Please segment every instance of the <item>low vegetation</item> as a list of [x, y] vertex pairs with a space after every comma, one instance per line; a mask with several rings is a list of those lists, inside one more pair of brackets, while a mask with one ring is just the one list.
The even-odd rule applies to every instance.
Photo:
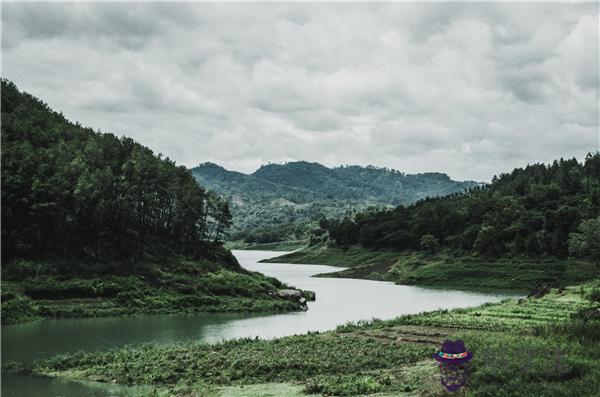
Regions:
[[432, 355], [444, 338], [463, 339], [474, 356], [472, 377], [464, 394], [474, 396], [593, 396], [600, 382], [600, 303], [596, 300], [600, 291], [600, 280], [577, 287], [554, 290], [542, 298], [510, 299], [498, 304], [488, 304], [475, 308], [438, 311], [400, 317], [388, 321], [375, 320], [343, 325], [333, 332], [293, 336], [269, 341], [244, 339], [210, 345], [197, 343], [166, 345], [151, 344], [103, 352], [66, 354], [36, 363], [30, 370], [37, 374], [137, 385], [155, 385], [158, 391], [176, 388], [181, 395], [211, 395], [224, 386], [289, 383], [303, 385], [305, 393], [341, 396], [369, 395], [378, 393], [392, 395], [437, 396], [443, 395]]
[[61, 262], [46, 263], [22, 261], [4, 265], [2, 271], [2, 324], [10, 324], [51, 317], [94, 317], [131, 314], [214, 311], [241, 311], [258, 312], [300, 310], [304, 307], [297, 302], [277, 297], [277, 289], [288, 288], [276, 279], [240, 269], [234, 258], [230, 258], [230, 266], [222, 266], [223, 262], [182, 260], [165, 263], [146, 264], [129, 267], [127, 273], [117, 265], [96, 265], [92, 268], [82, 266], [78, 263]]
[[580, 283], [600, 276], [600, 266], [597, 262], [576, 258], [562, 259], [552, 258], [506, 257], [456, 256], [446, 253], [429, 254], [417, 251], [406, 251], [402, 252], [365, 249], [359, 246], [341, 248], [321, 243], [284, 255], [264, 260], [273, 263], [305, 263], [349, 267], [342, 271], [320, 275], [327, 277], [361, 278], [374, 280], [391, 281], [401, 284], [435, 287], [461, 288], [512, 289], [528, 290], [544, 283], [558, 287]]
[[378, 251], [370, 250], [357, 246], [340, 248], [323, 243], [317, 243], [297, 251], [261, 261], [267, 263], [317, 264], [344, 267], [355, 267], [365, 265], [392, 265], [397, 259], [400, 253], [392, 251]]

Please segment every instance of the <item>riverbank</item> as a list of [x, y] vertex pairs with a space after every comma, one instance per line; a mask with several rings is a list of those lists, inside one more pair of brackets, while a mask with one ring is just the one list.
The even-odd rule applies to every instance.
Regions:
[[20, 261], [3, 266], [2, 283], [2, 324], [14, 324], [45, 318], [98, 317], [121, 315], [205, 312], [280, 312], [306, 309], [306, 302], [277, 292], [291, 288], [276, 279], [242, 269], [234, 257], [229, 254], [221, 260], [175, 260], [163, 263], [128, 264], [124, 267], [117, 264], [106, 264], [87, 266], [74, 262], [44, 262]]
[[288, 263], [319, 264], [349, 267], [343, 271], [321, 275], [327, 277], [339, 277], [389, 281], [399, 284], [433, 287], [509, 289], [527, 290], [544, 283], [557, 287], [582, 283], [600, 276], [600, 264], [583, 260], [546, 258], [539, 259], [525, 258], [490, 258], [474, 256], [458, 257], [443, 253], [435, 254], [427, 254], [419, 252], [374, 251], [355, 246], [346, 249], [330, 247], [325, 244], [318, 244], [297, 251], [262, 261], [270, 263]]
[[552, 291], [544, 297], [522, 300], [510, 299], [498, 304], [486, 304], [475, 308], [438, 311], [403, 316], [387, 321], [376, 320], [341, 326], [334, 331], [287, 337], [269, 341], [250, 339], [233, 340], [214, 345], [187, 343], [167, 345], [151, 344], [103, 352], [66, 354], [37, 363], [22, 370], [41, 376], [52, 376], [133, 385], [150, 385], [156, 387], [156, 393], [171, 393], [184, 396], [239, 395], [248, 384], [250, 394], [284, 389], [297, 394], [299, 390], [318, 395], [353, 396], [357, 395], [434, 396], [443, 395], [435, 363], [431, 356], [445, 338], [462, 339], [473, 354], [473, 370], [467, 394], [491, 396], [543, 396], [594, 395], [600, 383], [600, 325], [599, 314], [600, 284], [598, 280], [582, 286]]
[[280, 251], [292, 251], [304, 248], [308, 245], [308, 240], [295, 240], [291, 241], [286, 241], [267, 243], [248, 243], [241, 241], [237, 241], [227, 242], [225, 245], [226, 248], [232, 250], [257, 250]]

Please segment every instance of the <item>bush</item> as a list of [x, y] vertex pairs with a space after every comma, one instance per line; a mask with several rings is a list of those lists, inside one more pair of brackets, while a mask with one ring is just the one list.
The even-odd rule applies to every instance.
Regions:
[[18, 298], [5, 302], [3, 300], [1, 307], [2, 308], [1, 312], [2, 324], [13, 324], [28, 321], [37, 317], [38, 311], [29, 299]]
[[596, 302], [600, 302], [600, 288], [595, 288], [590, 291], [586, 293], [585, 298], [590, 300], [591, 301]]
[[429, 234], [424, 234], [420, 239], [420, 248], [428, 252], [433, 253], [437, 252], [439, 249], [439, 243], [438, 241], [433, 235]]
[[121, 304], [127, 306], [135, 305], [136, 306], [143, 302], [146, 297], [144, 293], [138, 290], [133, 289], [133, 290], [124, 291], [117, 293], [116, 300]]
[[584, 220], [579, 226], [578, 231], [569, 235], [568, 245], [570, 254], [576, 257], [589, 257], [596, 260], [600, 259], [600, 216], [599, 218]]

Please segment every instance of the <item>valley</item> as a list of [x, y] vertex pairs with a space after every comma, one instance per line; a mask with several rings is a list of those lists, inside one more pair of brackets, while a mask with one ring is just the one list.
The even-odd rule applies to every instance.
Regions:
[[594, 395], [600, 378], [600, 300], [600, 153], [589, 153], [583, 161], [559, 159], [550, 164], [532, 164], [495, 177], [489, 184], [458, 182], [441, 173], [406, 174], [385, 168], [350, 166], [330, 168], [305, 161], [265, 165], [252, 174], [236, 173], [209, 162], [190, 170], [128, 138], [99, 132], [72, 122], [8, 81], [2, 80], [2, 394], [9, 396], [229, 396], [445, 396], [432, 355], [446, 337], [463, 340], [474, 356], [472, 377], [463, 393], [473, 396], [535, 396]]
[[229, 200], [234, 223], [228, 233], [228, 240], [237, 247], [251, 247], [258, 244], [273, 244], [322, 238], [319, 222], [327, 218], [340, 218], [368, 210], [392, 208], [400, 204], [407, 205], [428, 197], [437, 197], [463, 191], [481, 185], [472, 181], [455, 181], [442, 173], [406, 174], [396, 170], [371, 166], [344, 166], [329, 168], [318, 163], [301, 161], [282, 164], [264, 165], [251, 174], [230, 171], [216, 164], [206, 162], [190, 170], [200, 184]]

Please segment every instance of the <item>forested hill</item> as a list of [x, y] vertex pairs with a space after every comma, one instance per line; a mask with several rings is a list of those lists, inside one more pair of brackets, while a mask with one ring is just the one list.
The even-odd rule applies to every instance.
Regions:
[[442, 196], [461, 191], [479, 185], [473, 181], [461, 182], [452, 180], [445, 174], [439, 173], [407, 174], [385, 168], [350, 166], [329, 168], [317, 163], [300, 161], [281, 164], [267, 164], [250, 174], [231, 171], [212, 163], [204, 163], [192, 169], [193, 175], [200, 184], [228, 198], [232, 204], [233, 224], [231, 238], [260, 242], [269, 242], [306, 237], [321, 218], [340, 216], [372, 206], [382, 207], [413, 203], [422, 198]]
[[32, 95], [19, 92], [13, 83], [2, 79], [1, 103], [2, 175], [2, 324], [8, 324], [50, 317], [92, 317], [128, 314], [210, 311], [273, 311], [306, 309], [305, 301], [277, 295], [277, 289], [290, 288], [273, 278], [244, 270], [222, 243], [223, 232], [231, 221], [227, 202], [198, 185], [189, 170], [137, 143], [133, 139], [94, 131], [69, 121]]
[[20, 92], [12, 82], [2, 79], [2, 254], [4, 259], [19, 257], [74, 257], [89, 260], [126, 260], [146, 258], [162, 258], [178, 255], [199, 258], [213, 253], [218, 247], [223, 230], [230, 222], [227, 204], [214, 194], [208, 193], [196, 183], [189, 170], [166, 158], [154, 155], [152, 151], [129, 138], [94, 131], [69, 121], [33, 96]]
[[345, 166], [329, 168], [317, 163], [300, 161], [281, 164], [270, 164], [262, 166], [251, 175], [227, 170], [213, 163], [204, 163], [192, 169], [194, 175], [204, 186], [223, 194], [238, 195], [242, 198], [255, 198], [284, 197], [295, 202], [315, 201], [321, 199], [333, 198], [364, 202], [373, 202], [392, 205], [409, 204], [423, 198], [442, 196], [461, 191], [477, 185], [474, 181], [461, 182], [450, 179], [445, 173], [406, 174], [395, 170], [370, 166]]
[[321, 222], [321, 226], [326, 229], [331, 239], [339, 246], [361, 245], [371, 249], [418, 250], [433, 252], [443, 249], [458, 253], [472, 253], [491, 256], [526, 256], [535, 257], [546, 256], [564, 258], [570, 255], [585, 258], [600, 259], [600, 153], [588, 155], [582, 164], [575, 159], [553, 161], [552, 165], [534, 164], [494, 178], [491, 184], [475, 188], [468, 192], [454, 194], [448, 197], [427, 199], [410, 206], [400, 206], [392, 210], [365, 212], [341, 219], [333, 219]]

